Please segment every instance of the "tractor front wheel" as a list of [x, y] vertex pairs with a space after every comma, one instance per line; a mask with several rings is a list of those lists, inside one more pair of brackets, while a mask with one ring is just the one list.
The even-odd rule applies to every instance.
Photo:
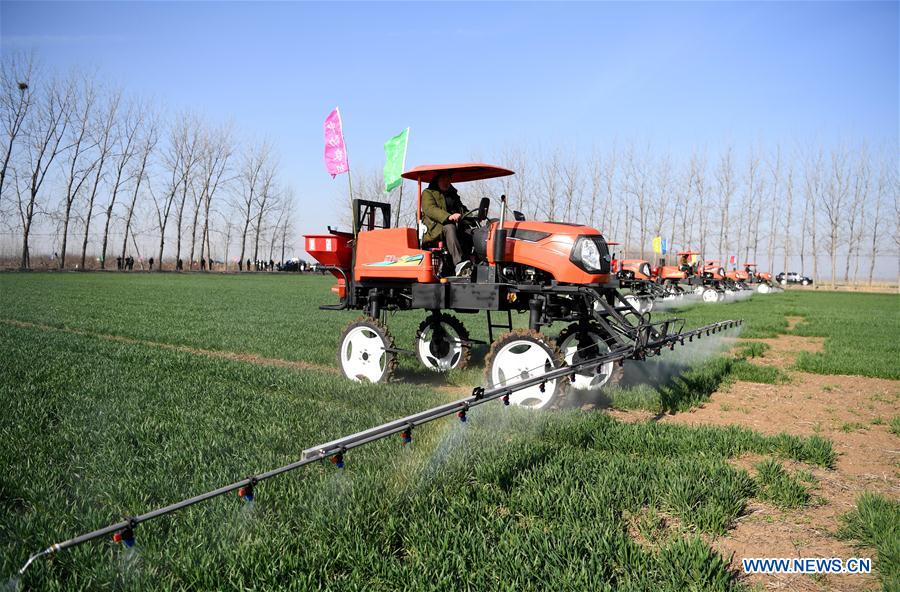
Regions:
[[460, 369], [465, 368], [469, 360], [471, 349], [468, 332], [460, 320], [446, 313], [432, 315], [420, 324], [416, 336], [416, 351], [418, 359], [428, 369], [437, 372], [446, 372], [452, 369]]
[[[571, 366], [579, 362], [596, 358], [609, 353], [614, 340], [606, 334], [600, 327], [592, 325], [583, 330], [577, 322], [565, 328], [558, 336], [557, 343], [567, 365]], [[598, 367], [576, 373], [571, 382], [574, 389], [583, 390], [598, 389], [609, 384], [617, 384], [623, 374], [623, 368], [614, 362], [609, 362]]]
[[376, 383], [389, 381], [397, 364], [397, 360], [393, 338], [385, 325], [374, 319], [364, 317], [350, 323], [342, 334], [338, 355], [338, 364], [345, 377], [358, 382], [365, 380]]
[[[536, 331], [516, 330], [505, 334], [493, 343], [486, 360], [485, 376], [488, 386], [494, 388], [511, 386], [528, 379], [535, 378], [562, 367], [565, 363], [561, 353], [553, 341]], [[568, 376], [549, 380], [543, 383], [512, 392], [509, 397], [509, 403], [533, 409], [545, 409], [564, 395], [569, 381]]]
[[702, 293], [702, 300], [706, 303], [714, 303], [719, 301], [719, 293], [715, 290], [711, 288], [706, 288]]

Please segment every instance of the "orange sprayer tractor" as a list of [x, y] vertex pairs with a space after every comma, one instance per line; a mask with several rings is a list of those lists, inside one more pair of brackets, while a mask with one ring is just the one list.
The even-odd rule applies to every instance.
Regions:
[[[328, 234], [306, 236], [306, 250], [336, 276], [334, 290], [341, 302], [322, 309], [363, 311], [363, 317], [350, 323], [338, 340], [338, 364], [347, 379], [380, 382], [390, 379], [398, 355], [415, 355], [424, 366], [438, 373], [465, 366], [474, 343], [458, 315], [485, 311], [490, 349], [484, 366], [489, 387], [511, 386], [570, 364], [574, 368], [570, 377], [560, 378], [558, 373], [537, 385], [510, 392], [509, 402], [533, 408], [547, 408], [563, 395], [570, 384], [576, 388], [593, 388], [609, 384], [621, 374], [620, 364], [609, 362], [584, 371], [578, 362], [599, 357], [609, 352], [624, 352], [629, 359], [642, 359], [684, 342], [683, 319], [653, 321], [625, 299], [611, 273], [611, 258], [606, 240], [599, 230], [580, 224], [528, 221], [517, 211], [508, 221], [505, 195], [500, 197], [499, 218], [489, 218], [490, 199], [483, 197], [478, 208], [465, 213], [457, 224], [471, 228], [473, 271], [468, 277], [455, 277], [442, 244], [422, 244], [422, 230], [391, 227], [390, 204], [363, 200], [353, 200], [353, 226], [349, 233], [330, 229]], [[421, 220], [422, 185], [444, 175], [454, 184], [511, 175], [511, 170], [479, 163], [417, 166], [401, 175], [418, 184], [417, 220]], [[412, 351], [398, 347], [387, 327], [387, 311], [425, 310]], [[513, 330], [512, 312], [528, 314], [528, 329]], [[544, 332], [553, 324], [565, 325], [555, 341]]]
[[775, 290], [775, 285], [771, 273], [758, 271], [758, 267], [756, 263], [744, 263], [744, 270], [748, 277], [747, 283], [756, 286], [756, 291], [762, 294], [766, 294]]
[[[628, 291], [623, 298], [641, 313], [649, 313], [653, 308], [655, 299], [665, 295], [665, 291], [653, 281], [652, 270], [648, 261], [640, 259], [627, 259], [621, 260], [617, 259], [615, 251], [612, 251], [611, 260], [611, 271], [618, 280], [618, 287]], [[612, 248], [621, 244], [617, 242], [610, 241], [606, 244]]]

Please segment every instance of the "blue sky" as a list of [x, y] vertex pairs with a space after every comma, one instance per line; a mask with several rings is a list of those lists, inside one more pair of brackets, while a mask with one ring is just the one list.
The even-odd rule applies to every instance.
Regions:
[[140, 96], [154, 97], [172, 110], [191, 107], [215, 121], [231, 119], [245, 135], [270, 138], [279, 150], [286, 179], [296, 187], [303, 212], [297, 224], [301, 233], [322, 230], [342, 204], [333, 182], [322, 165], [322, 121], [332, 106], [341, 106], [352, 168], [381, 166], [383, 141], [408, 126], [412, 127], [408, 164], [461, 160], [518, 143], [573, 146], [585, 150], [615, 141], [650, 142], [677, 155], [699, 146], [801, 141], [898, 143], [898, 3], [422, 3], [2, 3], [0, 18], [1, 50], [35, 49], [46, 66], [62, 69], [78, 65]]

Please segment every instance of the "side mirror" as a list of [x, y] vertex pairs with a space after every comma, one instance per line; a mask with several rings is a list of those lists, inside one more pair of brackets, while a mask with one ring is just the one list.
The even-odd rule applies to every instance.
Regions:
[[487, 197], [481, 198], [478, 210], [478, 220], [483, 220], [487, 219], [491, 200]]
[[515, 220], [520, 222], [526, 220], [525, 216], [522, 212], [518, 211], [513, 211], [513, 215]]

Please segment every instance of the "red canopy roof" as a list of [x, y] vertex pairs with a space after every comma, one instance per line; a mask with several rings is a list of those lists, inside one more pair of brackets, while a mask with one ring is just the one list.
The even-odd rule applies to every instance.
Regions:
[[699, 252], [691, 251], [684, 251], [682, 252], [678, 252], [677, 255], [697, 255], [701, 254]]
[[612, 246], [620, 245], [621, 243], [613, 241], [607, 241], [607, 245]]
[[460, 183], [506, 176], [514, 174], [514, 172], [504, 168], [482, 163], [458, 163], [456, 164], [437, 164], [421, 165], [403, 173], [403, 178], [430, 183], [440, 174], [449, 174], [451, 182]]
[[755, 263], [745, 263], [742, 265], [747, 266], [755, 267], [758, 265]]

